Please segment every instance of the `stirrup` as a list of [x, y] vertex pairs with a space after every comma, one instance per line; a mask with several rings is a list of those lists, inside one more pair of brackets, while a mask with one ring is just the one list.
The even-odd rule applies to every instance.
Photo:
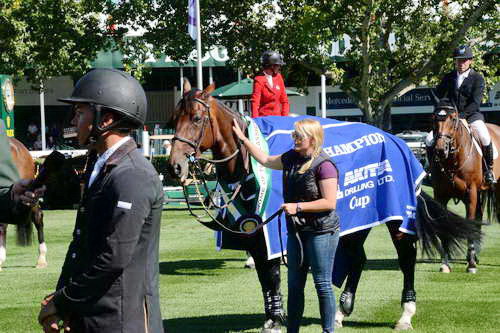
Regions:
[[485, 173], [485, 180], [486, 184], [491, 185], [495, 185], [497, 182], [495, 178], [495, 176], [492, 170], [488, 167], [488, 169]]

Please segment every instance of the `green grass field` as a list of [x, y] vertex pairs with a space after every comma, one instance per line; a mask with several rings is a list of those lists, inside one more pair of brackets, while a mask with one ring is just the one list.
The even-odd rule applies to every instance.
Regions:
[[[244, 252], [226, 250], [218, 253], [214, 249], [213, 232], [195, 223], [183, 210], [166, 210], [163, 215], [160, 255], [161, 304], [164, 324], [170, 332], [258, 332], [263, 320], [263, 306], [260, 290], [255, 271], [243, 268], [245, 257]], [[465, 274], [465, 261], [458, 261], [453, 264], [454, 271], [447, 275], [438, 273], [439, 263], [435, 260], [419, 260], [416, 273], [417, 313], [413, 321], [416, 332], [500, 332], [500, 224], [484, 227], [486, 235], [478, 275]], [[49, 267], [41, 270], [35, 269], [37, 247], [22, 248], [15, 245], [13, 227], [9, 228], [7, 261], [0, 275], [0, 332], [42, 332], [36, 321], [40, 301], [43, 296], [53, 291], [71, 234], [75, 215], [75, 211], [46, 211], [45, 217]], [[395, 252], [385, 226], [379, 226], [372, 231], [365, 246], [369, 260], [358, 289], [355, 312], [337, 332], [388, 332], [401, 313], [399, 303], [402, 286], [402, 275], [398, 269]], [[308, 281], [306, 296], [306, 306], [303, 332], [317, 332], [321, 330], [316, 296], [311, 277]], [[283, 265], [283, 291], [286, 296], [286, 269]]]

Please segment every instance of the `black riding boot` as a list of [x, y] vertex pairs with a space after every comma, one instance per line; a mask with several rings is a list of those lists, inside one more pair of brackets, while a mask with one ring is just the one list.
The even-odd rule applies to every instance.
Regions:
[[485, 171], [485, 180], [487, 184], [492, 185], [496, 184], [496, 181], [495, 176], [493, 172], [493, 143], [491, 143], [487, 146], [483, 146], [482, 148], [486, 164]]

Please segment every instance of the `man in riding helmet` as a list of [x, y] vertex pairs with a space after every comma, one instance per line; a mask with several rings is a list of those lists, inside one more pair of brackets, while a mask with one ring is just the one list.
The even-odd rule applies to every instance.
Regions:
[[289, 113], [289, 104], [282, 75], [280, 73], [281, 66], [285, 64], [281, 55], [275, 51], [265, 51], [261, 58], [263, 70], [254, 76], [253, 91], [251, 99], [252, 118], [263, 116], [269, 116], [273, 115], [280, 116], [287, 116]]
[[484, 157], [486, 162], [485, 179], [488, 184], [494, 184], [496, 181], [492, 171], [493, 165], [493, 149], [492, 140], [484, 121], [484, 117], [479, 110], [485, 85], [483, 76], [471, 68], [473, 57], [472, 49], [468, 46], [460, 46], [454, 50], [453, 57], [455, 60], [455, 70], [445, 75], [436, 89], [438, 99], [447, 97], [457, 107], [460, 117], [466, 119], [474, 133], [478, 136], [481, 143]]
[[76, 128], [79, 143], [97, 154], [94, 163], [89, 161], [85, 177], [85, 188], [77, 215], [73, 238], [68, 250], [55, 292], [44, 299], [38, 320], [48, 332], [50, 327], [57, 329], [62, 325], [74, 332], [119, 332], [124, 333], [151, 332], [156, 333], [163, 332], [159, 301], [158, 278], [158, 264], [159, 236], [163, 194], [162, 185], [154, 168], [140, 153], [134, 141], [129, 135], [131, 130], [142, 127], [146, 118], [147, 104], [145, 92], [139, 82], [127, 73], [113, 69], [94, 69], [82, 77], [76, 84], [71, 96], [59, 100], [72, 105], [75, 113], [72, 123]]

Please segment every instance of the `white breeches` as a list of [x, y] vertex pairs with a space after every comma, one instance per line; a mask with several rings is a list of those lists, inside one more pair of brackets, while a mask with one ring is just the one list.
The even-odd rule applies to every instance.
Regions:
[[[488, 146], [491, 142], [491, 137], [485, 124], [482, 120], [476, 120], [470, 124], [470, 127], [473, 132], [474, 133], [478, 136], [482, 146]], [[425, 140], [426, 145], [429, 147], [433, 145], [434, 137], [433, 138], [433, 133], [431, 130], [427, 136]]]
[[485, 124], [482, 120], [476, 120], [470, 124], [470, 126], [473, 132], [478, 136], [482, 146], [486, 146], [490, 145], [491, 141], [491, 137]]

